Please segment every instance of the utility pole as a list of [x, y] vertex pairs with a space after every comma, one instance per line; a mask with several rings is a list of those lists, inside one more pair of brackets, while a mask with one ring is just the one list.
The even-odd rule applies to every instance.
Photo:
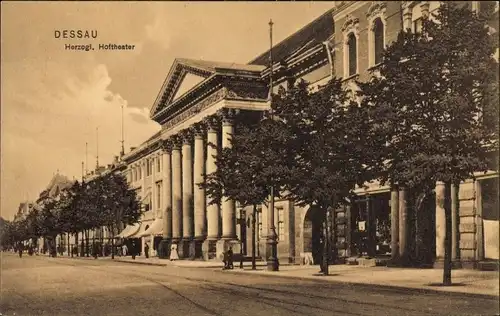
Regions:
[[124, 147], [124, 107], [122, 103], [121, 108], [121, 117], [122, 121], [121, 128], [121, 145], [120, 158], [124, 156], [125, 152]]
[[[267, 262], [267, 269], [270, 271], [278, 271], [279, 267], [277, 255], [277, 238], [274, 221], [274, 183], [271, 183], [270, 194], [270, 201], [268, 209], [268, 221], [269, 229], [267, 241], [268, 247], [269, 245], [270, 253]], [[272, 105], [273, 81], [273, 60], [272, 49], [273, 45], [272, 36], [272, 29], [273, 23], [271, 19], [269, 23], [270, 29], [270, 43], [269, 60], [270, 64], [269, 85], [269, 94], [268, 96], [270, 108], [270, 113], [271, 125], [274, 119]]]
[[89, 174], [88, 173], [88, 144], [86, 141], [85, 146], [85, 175]]
[[98, 170], [99, 166], [99, 145], [98, 140], [99, 142], [98, 135], [98, 129], [100, 128], [96, 127], [96, 171]]

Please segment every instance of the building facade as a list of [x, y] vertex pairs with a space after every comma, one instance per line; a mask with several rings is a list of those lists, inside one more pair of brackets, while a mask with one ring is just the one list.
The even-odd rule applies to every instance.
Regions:
[[[251, 231], [252, 209], [241, 209], [232, 201], [226, 200], [220, 206], [208, 204], [209, 198], [197, 184], [203, 182], [203, 176], [216, 170], [214, 157], [220, 148], [230, 146], [230, 136], [238, 127], [236, 118], [256, 119], [260, 112], [268, 108], [269, 52], [265, 52], [245, 65], [184, 59], [175, 60], [151, 109], [150, 117], [162, 126], [162, 130], [125, 156], [127, 178], [132, 188], [137, 190], [146, 208], [141, 224], [125, 228], [122, 238], [139, 237], [143, 246], [146, 241], [156, 249], [161, 238], [170, 244], [177, 244], [181, 258], [220, 258], [221, 252], [232, 246], [234, 252], [248, 255], [252, 252]], [[380, 63], [383, 49], [392, 42], [403, 28], [419, 31], [423, 17], [435, 11], [440, 2], [426, 1], [341, 1], [334, 4], [332, 9], [273, 47], [273, 90], [292, 87], [300, 78], [308, 81], [313, 92], [334, 77], [342, 77], [346, 89], [352, 92], [353, 98], [358, 88], [354, 80], [369, 80], [371, 71]], [[355, 190], [360, 197], [349, 206], [335, 211], [338, 255], [340, 262], [358, 262], [357, 257], [403, 259], [430, 265], [444, 257], [444, 232], [443, 185], [438, 182], [434, 195], [420, 196], [401, 188], [390, 188], [373, 182]], [[497, 170], [476, 176], [476, 181], [466, 181], [453, 189], [453, 258], [457, 265], [472, 266], [485, 259], [498, 259], [498, 199]], [[278, 238], [278, 254], [280, 261], [293, 263], [318, 262], [320, 255], [320, 229], [324, 216], [313, 207], [299, 207], [286, 200], [276, 200], [275, 205], [275, 225]], [[257, 254], [265, 260], [267, 256], [266, 237], [270, 226], [267, 220], [268, 209], [265, 203], [257, 211]], [[477, 10], [486, 7], [485, 2], [463, 2]], [[499, 26], [493, 22], [490, 29], [493, 34]], [[426, 211], [416, 213], [417, 207]]]

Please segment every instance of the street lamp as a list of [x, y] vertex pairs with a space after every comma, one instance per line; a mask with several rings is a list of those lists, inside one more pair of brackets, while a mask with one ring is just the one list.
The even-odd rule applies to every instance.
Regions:
[[[267, 269], [270, 271], [278, 271], [279, 269], [278, 261], [277, 256], [277, 237], [274, 222], [274, 183], [271, 183], [270, 194], [270, 201], [268, 211], [268, 216], [269, 230], [267, 239], [267, 243], [270, 249], [270, 253], [267, 262]], [[272, 39], [272, 29], [273, 23], [271, 19], [269, 23], [270, 29], [270, 59], [270, 72], [269, 76], [270, 80], [269, 87], [269, 102], [270, 108], [271, 122], [273, 122], [272, 96], [273, 86], [273, 65], [272, 46], [273, 48]]]

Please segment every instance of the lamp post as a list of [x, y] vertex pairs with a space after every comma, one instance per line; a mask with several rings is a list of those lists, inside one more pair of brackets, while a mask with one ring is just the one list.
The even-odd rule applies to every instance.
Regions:
[[240, 250], [240, 269], [243, 269], [243, 253], [244, 255], [243, 249], [244, 225], [246, 225], [246, 221], [244, 217], [244, 215], [243, 208], [240, 208], [239, 225], [240, 223], [240, 237], [241, 241]]
[[[278, 261], [277, 256], [277, 237], [275, 229], [274, 220], [274, 183], [271, 183], [270, 194], [270, 201], [268, 211], [268, 218], [269, 230], [267, 239], [267, 243], [270, 251], [269, 256], [267, 262], [267, 269], [270, 271], [278, 271], [279, 269]], [[269, 23], [270, 29], [270, 72], [269, 76], [270, 80], [269, 87], [269, 99], [270, 109], [271, 123], [273, 120], [272, 98], [273, 84], [273, 74], [272, 37], [272, 29], [273, 23], [271, 19]]]
[[256, 219], [257, 209], [255, 204], [253, 205], [252, 222], [252, 270], [256, 270], [256, 225]]

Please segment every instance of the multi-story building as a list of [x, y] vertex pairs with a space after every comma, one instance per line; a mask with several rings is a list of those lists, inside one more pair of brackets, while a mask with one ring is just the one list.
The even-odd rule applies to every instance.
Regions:
[[[156, 246], [161, 236], [165, 241], [178, 244], [179, 253], [182, 258], [215, 258], [231, 244], [237, 253], [241, 245], [244, 254], [250, 254], [252, 248], [249, 221], [251, 210], [238, 208], [233, 201], [224, 201], [221, 206], [209, 205], [206, 193], [195, 184], [203, 182], [203, 174], [215, 171], [214, 154], [222, 147], [230, 146], [229, 137], [238, 126], [234, 119], [235, 113], [243, 114], [248, 120], [258, 119], [260, 111], [268, 109], [269, 52], [264, 52], [245, 65], [182, 59], [175, 60], [151, 109], [151, 118], [163, 126], [161, 131], [126, 155], [128, 181], [142, 198], [146, 210], [142, 223], [125, 229], [123, 237], [142, 237], [142, 244], [147, 241]], [[283, 87], [288, 88], [301, 78], [308, 81], [312, 90], [319, 88], [334, 76], [344, 78], [345, 87], [355, 96], [357, 88], [355, 80], [369, 80], [371, 71], [380, 63], [383, 49], [392, 42], [403, 28], [417, 31], [421, 28], [422, 18], [439, 8], [439, 2], [417, 1], [342, 1], [334, 4], [332, 9], [273, 47], [273, 90]], [[339, 257], [347, 261], [353, 257], [405, 257], [423, 263], [432, 263], [444, 256], [444, 212], [440, 202], [443, 196], [443, 185], [438, 183], [434, 195], [424, 197], [419, 201], [426, 212], [414, 211], [415, 198], [403, 189], [399, 190], [372, 182], [356, 190], [359, 197], [351, 206], [336, 210]], [[467, 181], [454, 188], [453, 203], [453, 257], [457, 264], [476, 263], [486, 258], [498, 259], [498, 201], [496, 197], [498, 172], [492, 171], [478, 176], [475, 181]], [[278, 200], [275, 204], [275, 225], [278, 238], [278, 253], [281, 261], [300, 263], [307, 257], [317, 261], [320, 254], [319, 230], [324, 216], [313, 207], [297, 207], [292, 201]], [[267, 206], [263, 205], [257, 211], [257, 254], [266, 259], [266, 237], [268, 233]], [[466, 3], [476, 10], [487, 7], [483, 2], [474, 1]], [[490, 31], [495, 32], [499, 25], [494, 23], [490, 24]], [[498, 5], [495, 9], [498, 18]]]

